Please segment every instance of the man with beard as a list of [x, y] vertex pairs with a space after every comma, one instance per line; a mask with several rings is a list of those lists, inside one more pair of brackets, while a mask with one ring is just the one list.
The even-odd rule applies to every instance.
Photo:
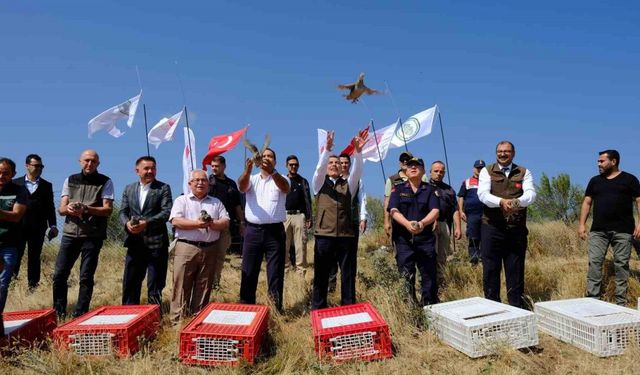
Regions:
[[635, 225], [633, 214], [633, 203], [635, 202], [637, 212], [640, 214], [640, 184], [637, 178], [632, 174], [619, 170], [620, 160], [619, 152], [615, 150], [606, 150], [599, 153], [598, 162], [599, 175], [592, 177], [587, 186], [581, 210], [578, 234], [583, 240], [587, 238], [586, 223], [590, 210], [593, 204], [593, 222], [589, 233], [587, 287], [587, 296], [597, 298], [601, 295], [602, 272], [603, 264], [608, 247], [612, 246], [613, 254], [616, 286], [615, 291], [616, 304], [623, 306], [626, 302], [626, 297], [629, 273], [629, 262], [633, 238], [640, 239], [640, 224]]
[[532, 174], [529, 169], [514, 163], [515, 149], [514, 145], [508, 141], [500, 141], [496, 147], [497, 162], [482, 169], [479, 175], [478, 196], [484, 207], [481, 231], [481, 246], [483, 253], [483, 286], [485, 298], [500, 302], [500, 280], [503, 264], [504, 264], [507, 295], [509, 304], [516, 307], [523, 308], [523, 302], [525, 258], [526, 253], [528, 230], [526, 225], [527, 207], [535, 201], [536, 195]]
[[150, 156], [141, 156], [136, 162], [135, 171], [140, 180], [126, 186], [123, 193], [119, 215], [120, 222], [124, 225], [126, 234], [124, 244], [127, 249], [124, 268], [122, 305], [139, 305], [142, 283], [147, 274], [148, 303], [161, 305], [162, 299], [162, 291], [166, 282], [168, 259], [168, 247], [169, 243], [166, 222], [168, 221], [172, 206], [172, 199], [170, 186], [156, 179], [156, 159]]

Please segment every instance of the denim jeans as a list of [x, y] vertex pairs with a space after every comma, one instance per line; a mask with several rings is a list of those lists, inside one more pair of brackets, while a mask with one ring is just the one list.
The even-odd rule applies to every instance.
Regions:
[[629, 265], [632, 243], [632, 234], [609, 231], [591, 231], [589, 235], [588, 255], [587, 292], [587, 297], [600, 297], [601, 293], [602, 273], [604, 261], [609, 245], [612, 247], [615, 273], [615, 293], [616, 303], [623, 306], [626, 302], [629, 273]]
[[0, 256], [2, 258], [4, 265], [2, 272], [0, 272], [0, 315], [3, 311], [6, 303], [9, 285], [13, 274], [13, 270], [15, 266], [17, 261], [17, 257], [18, 253], [16, 247], [10, 246], [0, 248]]
[[66, 316], [68, 286], [67, 282], [71, 271], [77, 259], [81, 254], [81, 259], [79, 283], [79, 293], [77, 303], [73, 314], [74, 318], [88, 312], [93, 291], [94, 281], [94, 277], [103, 240], [98, 238], [75, 238], [64, 235], [62, 238], [59, 252], [56, 261], [56, 265], [53, 280], [53, 304], [58, 315], [63, 317]]

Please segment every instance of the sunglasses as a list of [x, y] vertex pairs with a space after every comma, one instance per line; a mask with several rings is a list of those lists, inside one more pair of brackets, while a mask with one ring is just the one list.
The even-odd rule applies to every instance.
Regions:
[[297, 163], [291, 163], [289, 164], [288, 165], [288, 166], [293, 167], [299, 167], [299, 164]]
[[43, 169], [45, 166], [42, 164], [28, 164], [28, 165], [33, 167], [36, 168]]

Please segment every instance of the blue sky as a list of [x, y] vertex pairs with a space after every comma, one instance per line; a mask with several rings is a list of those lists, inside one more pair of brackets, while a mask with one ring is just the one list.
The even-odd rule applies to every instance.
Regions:
[[[190, 125], [196, 134], [198, 157], [203, 157], [210, 137], [252, 124], [247, 137], [260, 142], [266, 132], [271, 134], [282, 173], [287, 154], [297, 154], [302, 162], [301, 175], [311, 178], [317, 159], [316, 128], [335, 129], [340, 147], [372, 117], [379, 128], [389, 124], [399, 115], [403, 118], [437, 104], [441, 110], [448, 150], [450, 179], [456, 190], [477, 158], [493, 161], [495, 144], [502, 139], [512, 140], [517, 148], [516, 162], [531, 168], [537, 181], [542, 171], [552, 176], [565, 171], [582, 187], [596, 171], [597, 151], [614, 147], [622, 153], [622, 169], [640, 175], [637, 141], [640, 122], [640, 5], [630, 2], [552, 1], [492, 4], [475, 1], [446, 1], [206, 2], [112, 1], [106, 2], [66, 1], [62, 2], [18, 1], [0, 3], [0, 70], [3, 143], [0, 154], [17, 160], [21, 174], [24, 156], [32, 151], [43, 156], [46, 167], [44, 174], [58, 191], [66, 175], [78, 172], [78, 155], [85, 148], [96, 148], [101, 156], [100, 171], [112, 177], [119, 197], [125, 184], [135, 181], [133, 162], [146, 151], [143, 112], [139, 111], [133, 128], [118, 140], [102, 132], [87, 140], [87, 121], [105, 109], [137, 94], [139, 87], [135, 66], [140, 69], [149, 126], [188, 105]], [[159, 161], [159, 179], [171, 184], [176, 196], [181, 190], [182, 131], [177, 131], [175, 140], [151, 152]], [[367, 73], [367, 85], [383, 90], [389, 83], [396, 106], [388, 95], [366, 98], [367, 106], [345, 102], [335, 85], [354, 81], [360, 71]], [[429, 161], [444, 158], [439, 126], [431, 136], [408, 144], [411, 151]], [[382, 176], [378, 164], [366, 163], [364, 180], [370, 194], [382, 196]], [[227, 154], [229, 177], [239, 177], [244, 151], [239, 147]], [[387, 174], [395, 170], [400, 149], [394, 149], [384, 163]], [[185, 95], [180, 91], [179, 74]]]

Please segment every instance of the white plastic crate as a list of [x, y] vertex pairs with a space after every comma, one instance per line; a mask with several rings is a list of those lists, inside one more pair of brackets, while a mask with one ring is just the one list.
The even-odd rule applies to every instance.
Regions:
[[534, 308], [537, 317], [540, 330], [563, 341], [601, 357], [620, 355], [632, 341], [640, 345], [640, 311], [612, 304], [592, 298], [579, 298], [535, 303]]
[[475, 297], [466, 299], [427, 306], [423, 307], [430, 326], [442, 341], [473, 358], [484, 356], [494, 353], [499, 346], [506, 345], [516, 349], [538, 345], [538, 339], [535, 313], [479, 297]]

